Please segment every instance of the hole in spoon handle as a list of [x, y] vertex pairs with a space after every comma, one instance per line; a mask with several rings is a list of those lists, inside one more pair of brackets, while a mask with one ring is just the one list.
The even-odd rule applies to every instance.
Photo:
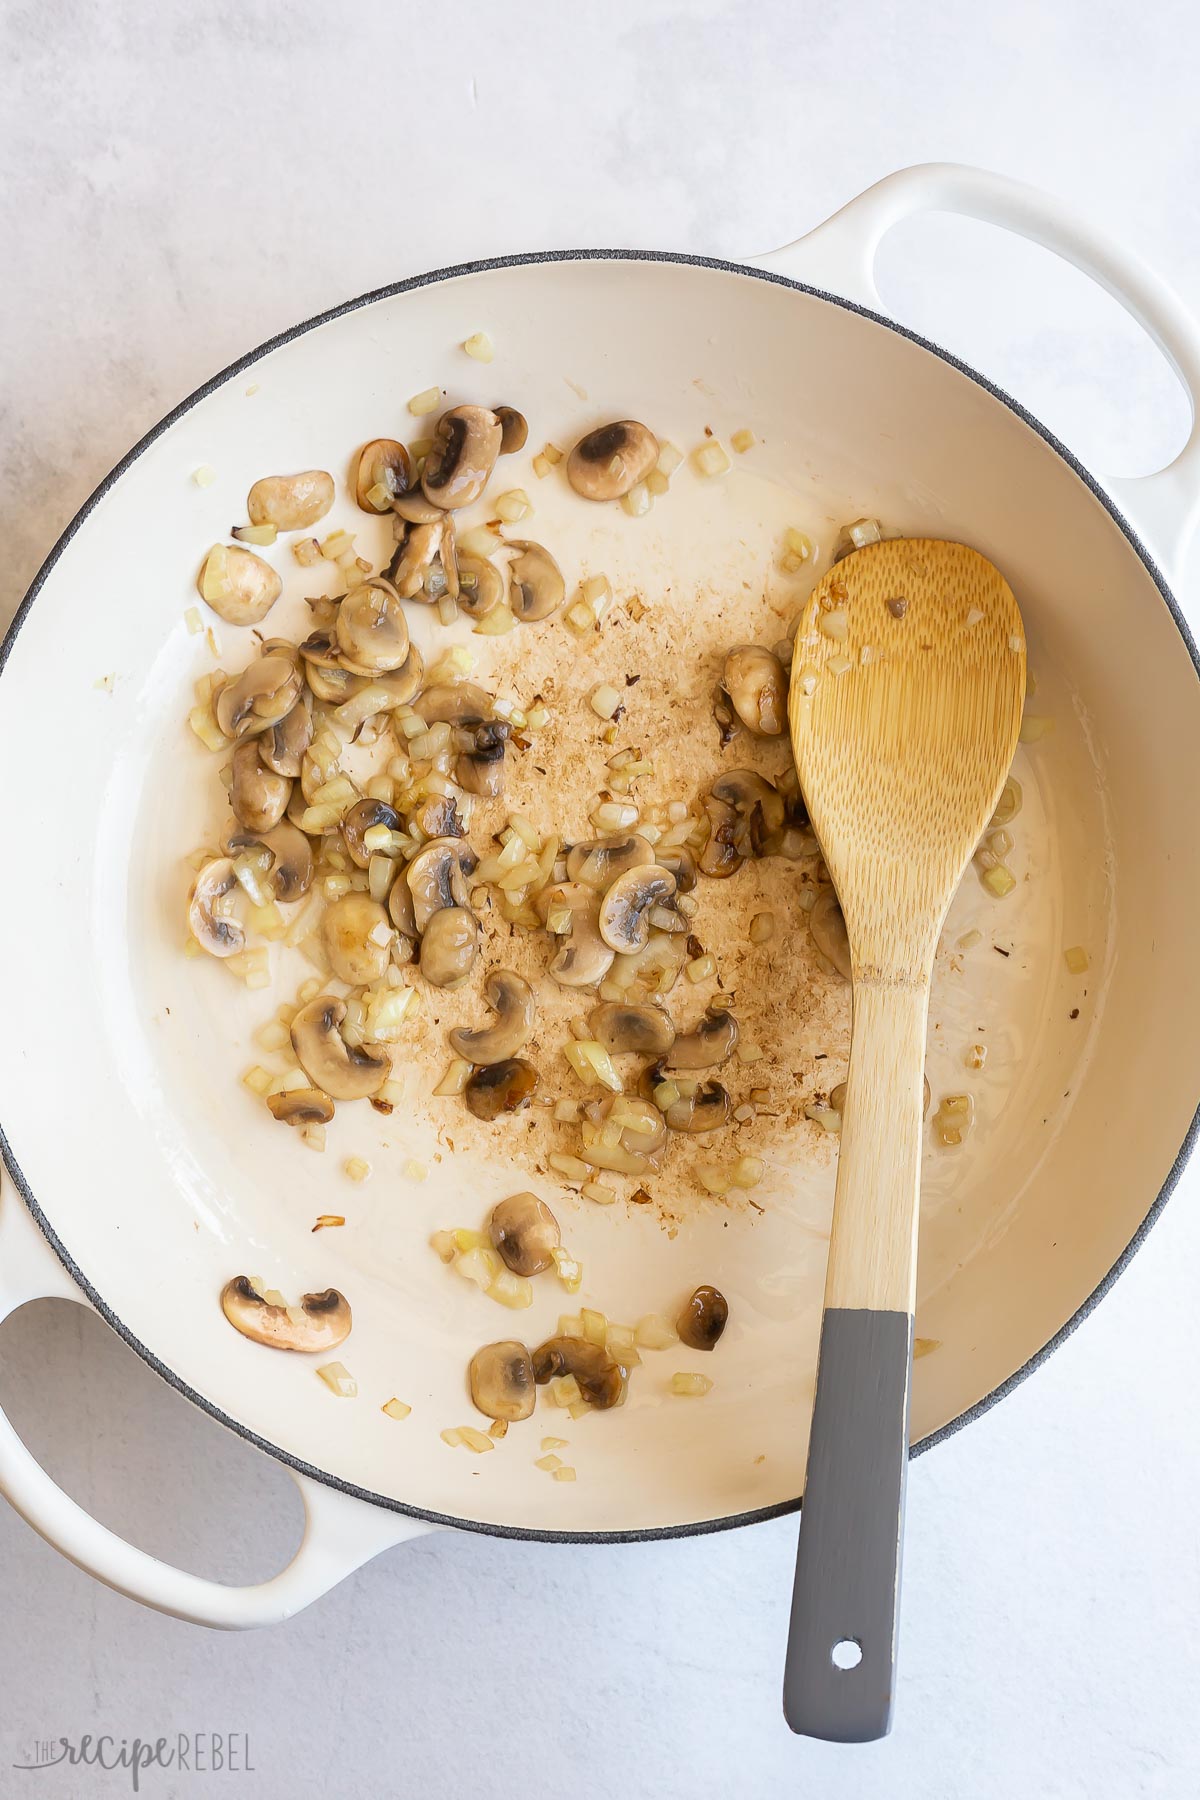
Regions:
[[890, 1730], [895, 1676], [905, 1483], [907, 1470], [913, 1319], [909, 1313], [831, 1308], [824, 1313], [784, 1683], [784, 1714], [792, 1731], [831, 1741], [860, 1742], [881, 1738]]

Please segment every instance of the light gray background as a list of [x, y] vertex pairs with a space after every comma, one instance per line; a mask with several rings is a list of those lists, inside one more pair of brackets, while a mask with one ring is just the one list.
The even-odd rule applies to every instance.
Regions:
[[[889, 168], [932, 157], [974, 161], [1048, 185], [1101, 219], [1200, 304], [1195, 5], [1086, 2], [795, 4], [795, 0], [385, 4], [7, 0], [0, 12], [0, 616], [7, 618], [62, 526], [116, 458], [176, 400], [251, 344], [341, 299], [425, 267], [507, 250], [596, 243], [746, 255], [790, 239]], [[249, 1638], [216, 1637], [146, 1613], [79, 1575], [0, 1504], [0, 1793], [54, 1800], [129, 1791], [127, 1776], [9, 1773], [36, 1739], [61, 1732], [249, 1731], [255, 1775], [146, 1781], [146, 1792], [456, 1797], [779, 1795], [864, 1800], [1079, 1800], [1196, 1796], [1200, 1445], [1195, 1395], [1198, 1169], [1110, 1299], [1031, 1384], [912, 1471], [898, 1729], [886, 1744], [845, 1752], [788, 1738], [778, 1702], [794, 1525], [649, 1548], [555, 1549], [440, 1535], [391, 1553], [285, 1629]], [[213, 1575], [260, 1577], [284, 1561], [299, 1524], [289, 1479], [170, 1393], [90, 1315], [57, 1302], [21, 1314], [0, 1339], [0, 1394], [18, 1426], [74, 1495], [146, 1547]], [[1099, 469], [1145, 471], [1179, 443], [1186, 412], [1157, 358], [1112, 307], [1043, 256], [979, 228], [932, 220], [895, 235], [882, 261], [892, 307], [1007, 383]]]

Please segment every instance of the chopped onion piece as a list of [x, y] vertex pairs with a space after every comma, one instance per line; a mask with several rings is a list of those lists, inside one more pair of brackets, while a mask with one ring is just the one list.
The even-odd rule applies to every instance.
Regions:
[[683, 454], [676, 445], [668, 441], [661, 444], [656, 466], [657, 470], [669, 479], [677, 469], [681, 466], [684, 459]]
[[317, 1374], [336, 1396], [347, 1398], [357, 1397], [358, 1392], [358, 1384], [341, 1361], [320, 1366], [316, 1369]]
[[408, 402], [408, 410], [410, 414], [418, 417], [430, 414], [439, 406], [441, 398], [441, 389], [435, 386], [427, 389], [412, 397]]
[[583, 1184], [580, 1191], [582, 1195], [597, 1204], [604, 1205], [610, 1205], [614, 1203], [616, 1198], [616, 1190], [596, 1182], [590, 1181]]
[[474, 333], [465, 340], [462, 346], [467, 355], [482, 363], [490, 363], [494, 356], [494, 345], [489, 335], [483, 331]]
[[[543, 1471], [551, 1472], [562, 1467], [562, 1459], [551, 1452], [535, 1460], [534, 1466]], [[554, 1440], [558, 1443], [563, 1440]]]
[[622, 697], [618, 690], [608, 684], [602, 684], [594, 689], [589, 699], [590, 708], [600, 719], [611, 720], [622, 703]]
[[255, 1065], [246, 1071], [241, 1078], [244, 1085], [253, 1092], [261, 1097], [266, 1095], [270, 1088], [274, 1079], [271, 1074], [260, 1066]]
[[370, 1163], [358, 1156], [351, 1156], [344, 1162], [344, 1171], [348, 1178], [357, 1183], [362, 1183], [369, 1179], [372, 1171]]
[[635, 1328], [635, 1336], [638, 1346], [649, 1349], [660, 1350], [668, 1348], [678, 1340], [678, 1334], [673, 1325], [662, 1315], [648, 1314], [640, 1318]]
[[394, 1420], [400, 1421], [411, 1415], [412, 1407], [393, 1397], [381, 1407], [381, 1411]]
[[523, 489], [513, 489], [502, 494], [494, 501], [493, 510], [496, 516], [506, 523], [516, 523], [532, 513], [532, 507], [527, 492]]
[[558, 1482], [576, 1482], [576, 1471], [574, 1467], [568, 1465], [564, 1465], [552, 1471], [552, 1479]]
[[557, 1406], [565, 1408], [579, 1403], [584, 1398], [575, 1375], [569, 1374], [552, 1378], [548, 1385], [551, 1398]]
[[743, 428], [734, 432], [731, 436], [730, 443], [735, 452], [743, 454], [753, 447], [756, 441], [753, 431], [747, 428]]
[[1027, 715], [1023, 719], [1019, 734], [1019, 742], [1028, 744], [1040, 741], [1052, 733], [1056, 724], [1052, 717]]
[[548, 1165], [571, 1181], [583, 1182], [589, 1179], [591, 1171], [588, 1165], [576, 1157], [553, 1151], [547, 1158]]
[[1011, 871], [1002, 863], [998, 863], [993, 866], [982, 870], [980, 877], [982, 884], [993, 897], [1000, 899], [1005, 897], [1015, 889], [1017, 882]]
[[192, 474], [192, 481], [200, 488], [209, 488], [217, 479], [215, 468], [208, 464], [202, 464], [195, 469]]
[[1081, 974], [1087, 971], [1090, 965], [1089, 955], [1086, 949], [1081, 946], [1072, 946], [1065, 951], [1064, 958], [1068, 970], [1073, 974]]
[[670, 1392], [675, 1395], [689, 1397], [703, 1397], [710, 1392], [714, 1384], [712, 1379], [702, 1374], [684, 1372], [680, 1371], [672, 1375], [670, 1382]]
[[844, 608], [837, 607], [821, 613], [818, 620], [818, 629], [821, 634], [837, 642], [845, 641], [848, 634], [848, 619]]
[[579, 1291], [582, 1285], [583, 1274], [582, 1265], [561, 1246], [550, 1251], [558, 1278], [568, 1292], [575, 1293]]
[[486, 1290], [488, 1297], [511, 1309], [524, 1309], [531, 1305], [533, 1300], [533, 1287], [530, 1279], [516, 1274], [503, 1267]]
[[711, 478], [725, 473], [732, 466], [729, 456], [719, 441], [712, 439], [692, 452], [692, 462], [697, 472], [702, 476]]
[[468, 1060], [457, 1058], [450, 1063], [438, 1084], [433, 1090], [433, 1096], [438, 1098], [458, 1096], [462, 1093], [472, 1073], [473, 1066]]
[[716, 961], [713, 955], [707, 953], [685, 964], [685, 973], [690, 981], [698, 983], [712, 978], [716, 972]]
[[642, 517], [648, 513], [653, 503], [653, 499], [645, 481], [639, 481], [622, 496], [620, 502], [622, 509], [632, 517]]

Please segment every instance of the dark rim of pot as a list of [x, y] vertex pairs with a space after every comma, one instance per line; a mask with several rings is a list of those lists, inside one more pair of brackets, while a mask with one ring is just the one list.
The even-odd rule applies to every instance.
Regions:
[[[677, 253], [615, 250], [552, 251], [486, 259], [424, 273], [373, 291], [320, 314], [272, 338], [216, 374], [173, 409], [120, 460], [76, 513], [43, 563], [0, 645], [1, 674], [26, 617], [62, 554], [96, 506], [149, 446], [204, 398], [275, 350], [328, 322], [375, 303], [457, 277], [508, 268], [587, 261], [681, 264], [729, 273], [791, 289], [868, 319], [929, 352], [991, 395], [1031, 428], [1069, 467], [1115, 522], [1141, 561], [1173, 619], [1199, 676], [1200, 655], [1180, 608], [1155, 562], [1101, 485], [1064, 444], [1011, 395], [945, 349], [872, 309], [773, 272], [725, 260]], [[33, 1193], [0, 1126], [0, 1149], [10, 1176], [38, 1226], [78, 1286], [109, 1325], [167, 1383], [229, 1429], [296, 1472], [373, 1505], [434, 1524], [502, 1537], [564, 1543], [625, 1543], [694, 1536], [749, 1525], [800, 1509], [800, 1497], [722, 1517], [659, 1527], [618, 1531], [556, 1531], [493, 1523], [439, 1513], [375, 1493], [307, 1463], [254, 1432], [193, 1389], [143, 1344], [105, 1302], [63, 1245]], [[911, 1455], [921, 1454], [980, 1417], [1033, 1373], [1090, 1314], [1132, 1259], [1162, 1211], [1200, 1134], [1199, 1107], [1166, 1179], [1136, 1233], [1098, 1285], [1059, 1331], [1019, 1369], [964, 1413], [913, 1445]]]

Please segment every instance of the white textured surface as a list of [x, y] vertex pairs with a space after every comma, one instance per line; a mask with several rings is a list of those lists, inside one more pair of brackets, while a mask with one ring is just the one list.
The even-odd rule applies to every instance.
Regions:
[[[0, 526], [0, 618], [7, 618], [58, 532], [111, 463], [176, 400], [242, 350], [314, 311], [410, 272], [479, 254], [591, 242], [743, 256], [793, 237], [888, 168], [933, 156], [975, 161], [1049, 186], [1107, 222], [1200, 305], [1194, 81], [1200, 22], [1182, 3], [1141, 14], [1107, 0], [984, 11], [973, 5], [735, 6], [708, 0], [383, 9], [220, 0], [200, 9], [50, 0], [5, 8], [0, 26]], [[789, 1739], [777, 1704], [794, 1528], [789, 1522], [707, 1540], [622, 1549], [552, 1549], [440, 1536], [394, 1552], [269, 1638], [223, 1639], [147, 1614], [93, 1585], [0, 1507], [0, 1789], [61, 1799], [130, 1791], [125, 1774], [8, 1773], [41, 1737], [246, 1730], [256, 1773], [223, 1778], [221, 1790], [273, 1800], [310, 1784], [338, 1794], [441, 1796], [812, 1794], [848, 1800], [1070, 1800], [1143, 1795], [1188, 1800], [1200, 1789], [1194, 1710], [1200, 1667], [1195, 1282], [1200, 1171], [1193, 1171], [1112, 1297], [1029, 1385], [912, 1471], [898, 1726], [886, 1744], [842, 1751]], [[228, 1579], [265, 1574], [285, 1559], [299, 1520], [288, 1478], [177, 1400], [91, 1316], [47, 1302], [3, 1331], [0, 1392], [16, 1423], [74, 1494], [149, 1549]], [[1156, 358], [1111, 306], [1037, 252], [940, 219], [898, 233], [881, 260], [885, 292], [896, 310], [1008, 384], [1098, 468], [1153, 468], [1180, 439], [1185, 411]], [[216, 1779], [147, 1775], [146, 1793], [204, 1792]]]

